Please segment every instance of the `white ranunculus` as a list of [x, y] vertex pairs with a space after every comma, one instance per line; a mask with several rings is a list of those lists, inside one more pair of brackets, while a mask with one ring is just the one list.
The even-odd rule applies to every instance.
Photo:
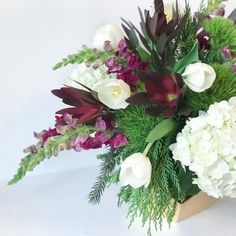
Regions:
[[131, 91], [129, 85], [122, 80], [116, 79], [108, 79], [103, 81], [98, 85], [97, 89], [98, 97], [101, 102], [107, 106], [112, 109], [124, 109], [129, 105], [126, 101], [130, 96], [131, 95]]
[[86, 90], [84, 87], [77, 83], [75, 81], [79, 82], [89, 88], [95, 91], [97, 91], [97, 87], [100, 82], [107, 79], [117, 78], [115, 74], [108, 74], [107, 71], [107, 67], [104, 65], [101, 66], [95, 69], [91, 66], [87, 66], [86, 63], [80, 63], [74, 70], [69, 78], [65, 81], [65, 85], [76, 88]]
[[207, 64], [200, 62], [196, 62], [198, 63], [191, 64], [187, 66], [182, 76], [186, 84], [192, 91], [197, 92], [203, 92], [208, 89], [212, 86], [216, 78], [216, 74], [213, 68]]
[[110, 23], [106, 23], [97, 29], [95, 35], [93, 36], [92, 43], [92, 47], [96, 48], [103, 51], [104, 49], [104, 42], [106, 41], [110, 41], [110, 43], [113, 49], [116, 50], [118, 49], [118, 45], [120, 41], [124, 38], [124, 35], [120, 28], [115, 25]]
[[121, 186], [125, 186], [129, 185], [134, 188], [138, 188], [142, 186], [148, 187], [150, 183], [151, 179], [151, 175], [152, 169], [151, 163], [148, 157], [145, 156], [141, 153], [135, 153], [130, 156], [126, 159], [124, 161], [121, 165], [121, 169], [119, 179]]

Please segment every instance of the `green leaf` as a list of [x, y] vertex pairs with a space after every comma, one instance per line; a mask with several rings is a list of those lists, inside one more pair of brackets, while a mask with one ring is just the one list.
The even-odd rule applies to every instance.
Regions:
[[137, 47], [136, 50], [137, 51], [139, 56], [141, 59], [141, 60], [145, 62], [150, 61], [150, 56], [148, 52], [141, 47]]
[[174, 121], [170, 119], [166, 119], [157, 125], [148, 135], [145, 141], [149, 143], [152, 143], [162, 138], [172, 131], [175, 127], [175, 123]]
[[187, 66], [190, 64], [192, 64], [198, 61], [199, 61], [199, 55], [198, 46], [198, 42], [196, 41], [193, 47], [189, 53], [188, 55], [187, 55], [176, 63], [174, 67], [174, 71], [177, 73], [182, 74]]

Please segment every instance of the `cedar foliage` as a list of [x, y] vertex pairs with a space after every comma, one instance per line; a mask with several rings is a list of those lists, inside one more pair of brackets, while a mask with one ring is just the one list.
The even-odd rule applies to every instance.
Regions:
[[[151, 183], [148, 188], [142, 187], [138, 189], [134, 189], [129, 186], [121, 188], [119, 195], [119, 205], [128, 204], [129, 210], [130, 225], [134, 222], [136, 217], [141, 216], [143, 225], [148, 224], [149, 228], [149, 236], [151, 233], [151, 227], [153, 224], [156, 229], [162, 226], [163, 219], [166, 219], [169, 224], [175, 215], [176, 205], [178, 201], [181, 202], [185, 200], [189, 195], [198, 193], [199, 189], [194, 186], [192, 188], [192, 175], [190, 171], [184, 171], [179, 163], [173, 160], [168, 146], [174, 141], [176, 134], [180, 128], [174, 132], [163, 138], [155, 142], [148, 155], [152, 164], [152, 176]], [[115, 113], [118, 126], [128, 138], [129, 144], [122, 148], [122, 152], [121, 159], [124, 159], [134, 153], [141, 152], [144, 150], [146, 145], [145, 140], [150, 131], [165, 118], [148, 116], [145, 112], [146, 106], [137, 106], [131, 105], [124, 111], [120, 110]], [[183, 180], [187, 176], [189, 181], [185, 181], [186, 185], [182, 186], [179, 179]], [[185, 121], [179, 121], [179, 125], [184, 125]]]

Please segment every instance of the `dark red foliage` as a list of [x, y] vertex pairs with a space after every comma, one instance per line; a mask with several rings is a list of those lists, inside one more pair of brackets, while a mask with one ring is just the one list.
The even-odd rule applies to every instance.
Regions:
[[101, 114], [104, 109], [104, 105], [102, 103], [95, 99], [91, 93], [87, 91], [69, 87], [62, 87], [64, 88], [53, 90], [52, 92], [54, 95], [62, 99], [63, 102], [68, 105], [72, 106], [73, 107], [63, 109], [57, 112], [57, 114], [63, 114], [68, 113], [72, 115], [73, 117], [78, 119], [78, 123], [82, 123], [90, 120], [96, 117]]
[[152, 115], [157, 115], [162, 114], [166, 116], [172, 115], [178, 104], [182, 95], [182, 88], [181, 79], [180, 75], [175, 74], [173, 77], [167, 74], [160, 74], [156, 72], [148, 71], [140, 71], [138, 74], [140, 80], [145, 83], [146, 92], [136, 94], [129, 98], [127, 101], [132, 104], [158, 104], [158, 106], [147, 108], [147, 112]]

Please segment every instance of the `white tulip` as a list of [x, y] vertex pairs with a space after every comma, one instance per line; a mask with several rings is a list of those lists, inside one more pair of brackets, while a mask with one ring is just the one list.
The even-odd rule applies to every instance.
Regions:
[[116, 79], [108, 79], [103, 81], [98, 85], [97, 89], [98, 97], [101, 102], [107, 106], [112, 109], [124, 109], [129, 105], [126, 101], [130, 96], [131, 95], [131, 91], [129, 85], [122, 80]]
[[116, 50], [118, 49], [118, 45], [121, 40], [124, 39], [124, 35], [120, 28], [115, 25], [110, 23], [107, 23], [98, 28], [93, 38], [92, 43], [92, 47], [96, 48], [103, 51], [104, 49], [104, 42], [106, 41], [110, 41], [110, 43], [113, 49]]
[[151, 179], [151, 175], [152, 169], [151, 163], [148, 157], [145, 156], [141, 153], [135, 153], [124, 160], [124, 161], [121, 165], [121, 169], [119, 179], [121, 186], [125, 186], [129, 185], [134, 188], [138, 188], [142, 186], [148, 187], [150, 183]]
[[216, 78], [216, 74], [213, 68], [207, 64], [199, 62], [196, 62], [198, 63], [188, 65], [182, 75], [184, 81], [189, 88], [190, 89], [195, 92], [203, 92], [208, 89], [212, 86]]

